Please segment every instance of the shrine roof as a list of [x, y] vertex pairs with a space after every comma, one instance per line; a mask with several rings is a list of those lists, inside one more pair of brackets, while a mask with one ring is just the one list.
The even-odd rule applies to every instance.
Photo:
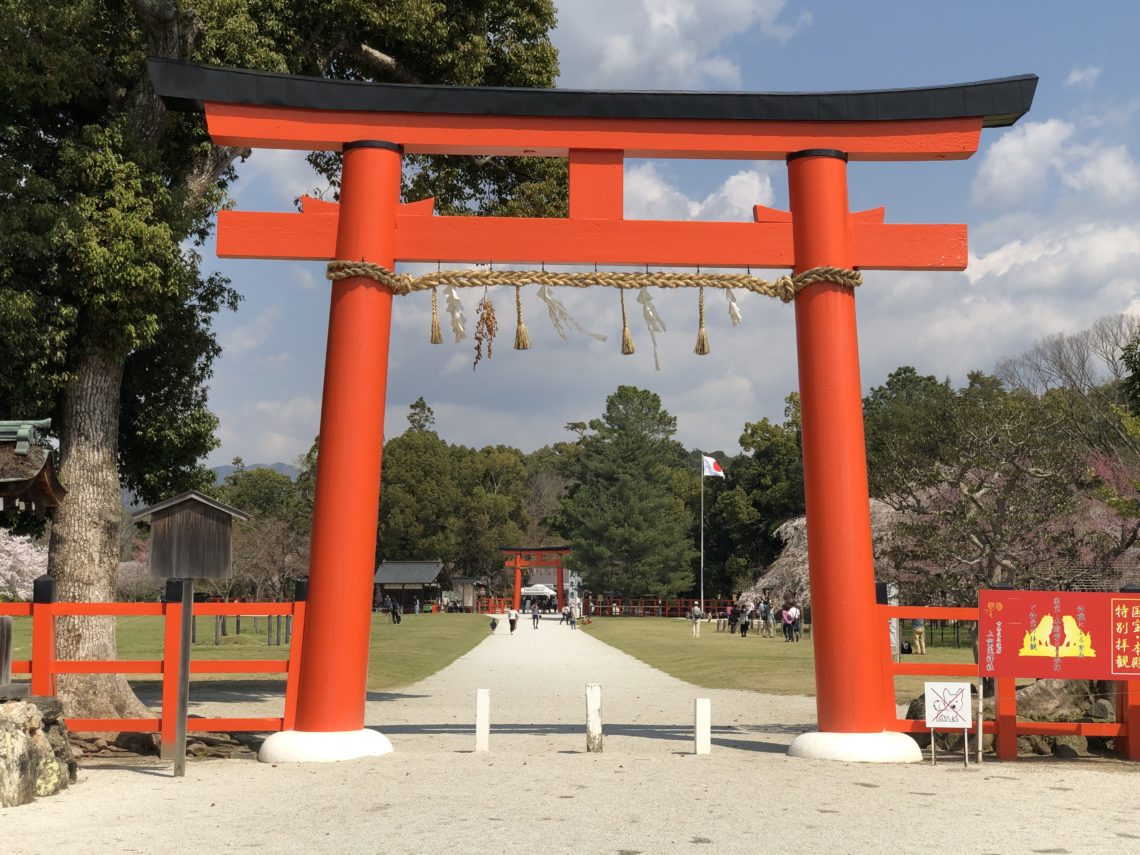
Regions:
[[1039, 78], [1031, 74], [975, 82], [917, 88], [806, 93], [642, 91], [605, 91], [376, 83], [288, 75], [152, 58], [147, 63], [156, 93], [174, 110], [201, 111], [205, 102], [332, 111], [545, 117], [768, 121], [890, 121], [982, 117], [984, 128], [1013, 125], [1030, 108]]

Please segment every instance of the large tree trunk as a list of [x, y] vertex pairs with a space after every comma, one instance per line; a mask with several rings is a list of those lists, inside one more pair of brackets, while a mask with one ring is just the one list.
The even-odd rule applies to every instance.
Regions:
[[[111, 602], [115, 600], [121, 509], [121, 492], [117, 469], [118, 420], [123, 360], [90, 353], [81, 356], [65, 389], [60, 434], [60, 475], [68, 494], [55, 513], [50, 542], [49, 573], [55, 578], [57, 600], [74, 602]], [[69, 716], [120, 718], [148, 716], [148, 710], [137, 698], [123, 675], [62, 675], [57, 678], [57, 691]], [[115, 619], [111, 617], [62, 617], [57, 619], [57, 655], [62, 660], [113, 660], [117, 658]]]

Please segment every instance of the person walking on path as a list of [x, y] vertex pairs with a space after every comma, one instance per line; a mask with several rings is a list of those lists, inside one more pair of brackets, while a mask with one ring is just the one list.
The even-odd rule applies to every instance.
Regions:
[[514, 634], [517, 624], [519, 614], [517, 610], [512, 607], [508, 610], [507, 614], [510, 633], [512, 635]]
[[536, 629], [539, 627], [540, 615], [539, 607], [537, 601], [533, 604], [531, 612], [533, 628]]
[[391, 622], [394, 624], [400, 624], [402, 620], [399, 603], [393, 599], [390, 608], [390, 612]]
[[792, 640], [798, 642], [801, 640], [802, 614], [799, 608], [793, 603], [789, 610], [791, 617], [791, 630]]
[[417, 596], [414, 602], [414, 614], [418, 616], [421, 612], [421, 605], [419, 600]]
[[925, 621], [922, 617], [911, 620], [911, 624], [914, 640], [914, 653], [917, 655], [925, 655]]
[[701, 611], [699, 605], [695, 604], [691, 608], [692, 631], [692, 638], [700, 638], [700, 629]]

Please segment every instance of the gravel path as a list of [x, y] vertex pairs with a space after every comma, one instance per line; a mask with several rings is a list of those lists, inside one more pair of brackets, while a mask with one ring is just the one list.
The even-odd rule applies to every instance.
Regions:
[[[84, 766], [78, 785], [55, 797], [0, 813], [0, 851], [12, 855], [72, 849], [86, 853], [153, 852], [392, 853], [708, 853], [718, 850], [896, 854], [918, 847], [959, 853], [1140, 851], [1140, 823], [1135, 819], [1136, 768], [1114, 761], [1023, 761], [965, 768], [947, 757], [937, 767], [831, 763], [790, 759], [784, 753], [793, 737], [814, 724], [814, 699], [699, 688], [675, 679], [551, 618], [534, 631], [527, 616], [512, 638], [501, 620], [498, 631], [446, 669], [399, 692], [370, 695], [366, 720], [394, 742], [395, 755], [336, 764], [268, 766], [249, 760], [191, 761], [185, 779], [171, 779], [168, 766], [152, 761]], [[590, 681], [603, 685], [604, 754], [586, 754], [584, 685]], [[712, 701], [713, 754], [693, 756], [693, 700], [705, 696]], [[491, 753], [474, 754], [475, 689], [491, 689]], [[240, 707], [247, 714], [279, 714], [280, 702], [272, 698]], [[234, 706], [198, 700], [193, 712], [235, 715]], [[677, 632], [689, 633], [688, 623], [677, 621]]]

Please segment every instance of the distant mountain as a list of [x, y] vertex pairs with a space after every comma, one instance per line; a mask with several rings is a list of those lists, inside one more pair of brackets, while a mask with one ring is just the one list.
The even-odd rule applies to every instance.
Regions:
[[[278, 462], [270, 464], [246, 464], [245, 469], [252, 469], [269, 468], [281, 474], [287, 475], [291, 479], [295, 481], [299, 474], [299, 470], [295, 467], [285, 463]], [[210, 471], [215, 472], [215, 482], [221, 484], [226, 477], [235, 471], [235, 467], [231, 465], [221, 465], [223, 466], [212, 467]]]

